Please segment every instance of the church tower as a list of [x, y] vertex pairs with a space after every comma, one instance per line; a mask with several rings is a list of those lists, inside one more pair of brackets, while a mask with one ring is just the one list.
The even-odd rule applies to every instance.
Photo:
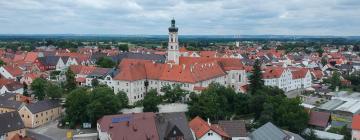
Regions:
[[168, 28], [169, 32], [168, 48], [167, 53], [167, 61], [171, 63], [179, 64], [179, 57], [180, 55], [179, 50], [178, 33], [178, 29], [175, 25], [175, 21], [173, 18], [171, 21], [171, 27]]

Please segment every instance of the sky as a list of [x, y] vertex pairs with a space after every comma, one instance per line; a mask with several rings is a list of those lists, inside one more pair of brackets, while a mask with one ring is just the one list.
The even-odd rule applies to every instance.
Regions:
[[360, 35], [360, 0], [0, 0], [0, 34], [110, 34], [133, 35], [166, 35], [172, 18], [176, 18], [176, 23], [179, 28], [179, 34], [184, 35], [324, 35], [347, 36], [356, 36]]

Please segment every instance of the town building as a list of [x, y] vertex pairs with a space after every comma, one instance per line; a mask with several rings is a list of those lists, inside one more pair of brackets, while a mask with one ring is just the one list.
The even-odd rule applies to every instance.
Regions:
[[107, 115], [98, 120], [97, 124], [97, 128], [100, 140], [118, 140], [122, 139], [133, 140], [145, 139], [150, 140], [157, 140], [162, 139], [169, 140], [174, 139], [193, 140], [192, 134], [187, 124], [187, 119], [184, 113], [163, 113], [157, 114], [150, 112], [145, 113], [136, 113], [116, 115]]
[[144, 98], [146, 92], [151, 89], [156, 89], [160, 94], [162, 86], [179, 84], [182, 89], [190, 91], [199, 92], [207, 88], [210, 83], [219, 83], [222, 85], [233, 87], [238, 92], [245, 92], [241, 87], [247, 84], [247, 80], [246, 73], [240, 59], [230, 58], [199, 57], [183, 57], [179, 55], [178, 40], [177, 32], [179, 28], [175, 27], [175, 21], [172, 20], [169, 30], [169, 41], [167, 62], [163, 63], [156, 61], [137, 59], [122, 59], [122, 60], [118, 67], [118, 71], [107, 75], [104, 82], [117, 93], [120, 91], [127, 93], [129, 99], [129, 103], [131, 104]]
[[25, 127], [23, 122], [18, 112], [16, 111], [12, 111], [14, 112], [9, 112], [0, 114], [0, 140], [10, 140], [16, 135], [25, 136], [26, 134]]
[[352, 119], [352, 123], [351, 127], [352, 131], [352, 136], [351, 140], [360, 140], [360, 115], [358, 114], [356, 115], [354, 115]]
[[208, 119], [208, 122], [204, 121], [203, 119], [198, 116], [197, 116], [189, 122], [189, 126], [194, 134], [196, 139], [199, 140], [206, 140], [210, 139], [213, 140], [221, 140], [228, 139], [232, 138], [218, 125], [212, 125]]
[[265, 140], [263, 139], [270, 140], [304, 140], [302, 137], [297, 134], [287, 131], [281, 129], [276, 126], [270, 122], [268, 122], [254, 131], [250, 134], [250, 139], [253, 140]]
[[35, 128], [49, 122], [54, 120], [60, 117], [62, 113], [62, 109], [60, 104], [58, 101], [50, 100], [42, 100], [44, 101], [39, 101], [37, 102], [24, 105], [18, 111], [24, 123], [25, 127], [30, 128]]

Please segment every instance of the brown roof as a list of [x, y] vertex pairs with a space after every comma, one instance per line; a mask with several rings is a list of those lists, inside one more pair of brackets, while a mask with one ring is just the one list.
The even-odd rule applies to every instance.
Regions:
[[247, 135], [247, 131], [245, 126], [245, 122], [242, 120], [234, 120], [228, 121], [222, 120], [218, 122], [222, 129], [228, 134], [229, 134], [230, 137], [246, 137]]
[[113, 140], [142, 140], [146, 139], [151, 140], [158, 140], [159, 138], [155, 122], [155, 114], [151, 112], [147, 112], [145, 113], [124, 114], [118, 115], [111, 115], [103, 116], [100, 120], [99, 118], [98, 123], [102, 132], [107, 132]]
[[310, 125], [322, 127], [326, 127], [328, 124], [330, 118], [330, 114], [329, 112], [325, 112], [311, 111], [310, 115], [309, 118], [310, 116], [308, 123]]

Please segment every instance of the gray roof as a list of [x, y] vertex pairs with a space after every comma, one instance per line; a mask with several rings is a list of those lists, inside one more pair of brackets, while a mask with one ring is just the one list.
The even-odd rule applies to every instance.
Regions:
[[222, 120], [218, 122], [218, 123], [225, 132], [231, 137], [246, 137], [247, 135], [247, 131], [245, 126], [245, 122], [242, 120], [234, 120], [228, 121]]
[[184, 113], [182, 112], [177, 112], [173, 113], [161, 113], [156, 115], [155, 120], [156, 125], [159, 137], [159, 139], [163, 140], [170, 132], [174, 127], [175, 126], [181, 131], [184, 136], [184, 139], [187, 140], [193, 140], [192, 134], [190, 129], [188, 125], [187, 119]]
[[27, 104], [26, 106], [32, 113], [36, 113], [52, 109], [58, 107], [60, 107], [60, 105], [59, 101], [53, 100], [42, 100], [44, 101], [39, 101], [35, 103]]
[[16, 94], [15, 93], [5, 92], [4, 94], [0, 94], [0, 100], [9, 100], [11, 98], [15, 98]]
[[43, 65], [48, 66], [56, 66], [57, 63], [60, 57], [61, 56], [46, 56], [44, 57], [39, 57], [38, 59]]
[[18, 112], [16, 111], [12, 112], [9, 112], [1, 114], [0, 115], [0, 135], [5, 133], [21, 129], [25, 128], [24, 124]]
[[6, 108], [11, 109], [18, 110], [22, 104], [22, 103], [17, 101], [11, 100], [0, 100], [0, 108]]
[[333, 110], [341, 105], [345, 103], [346, 102], [338, 99], [334, 99], [332, 100], [331, 100], [325, 103], [320, 106], [319, 105], [319, 109], [332, 111]]
[[291, 136], [287, 134], [277, 127], [270, 122], [267, 123], [256, 130], [250, 134], [250, 136], [251, 140], [290, 140]]

